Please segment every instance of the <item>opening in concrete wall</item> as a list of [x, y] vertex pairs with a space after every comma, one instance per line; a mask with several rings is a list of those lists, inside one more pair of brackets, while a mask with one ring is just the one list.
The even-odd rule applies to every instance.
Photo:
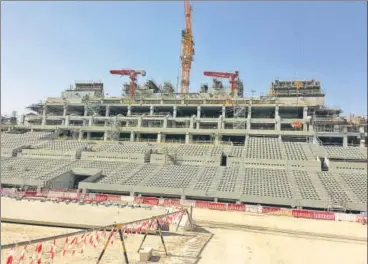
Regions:
[[318, 137], [324, 146], [343, 146], [343, 138], [341, 137]]
[[228, 136], [225, 135], [222, 137], [222, 141], [228, 142], [232, 142], [234, 146], [235, 145], [240, 146], [244, 146], [246, 138], [244, 137], [246, 136]]

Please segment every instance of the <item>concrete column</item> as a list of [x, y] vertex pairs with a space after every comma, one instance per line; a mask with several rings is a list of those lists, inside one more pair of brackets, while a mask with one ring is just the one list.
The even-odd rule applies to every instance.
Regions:
[[89, 121], [88, 125], [91, 126], [93, 125], [93, 117], [91, 116], [89, 116]]
[[141, 115], [138, 119], [138, 122], [137, 127], [141, 127], [142, 125], [142, 117]]
[[222, 129], [222, 120], [223, 116], [221, 114], [218, 119], [218, 129]]
[[163, 128], [167, 128], [168, 118], [166, 115], [164, 118], [163, 124]]
[[192, 140], [192, 135], [191, 135], [188, 133], [186, 133], [185, 138], [185, 144], [190, 144]]
[[133, 131], [131, 131], [130, 138], [130, 142], [134, 142], [135, 136], [135, 132]]
[[87, 140], [91, 140], [91, 132], [87, 132]]
[[280, 131], [281, 129], [281, 120], [279, 114], [279, 107], [278, 104], [275, 108], [275, 129], [276, 131]]
[[65, 126], [69, 126], [70, 122], [70, 116], [65, 116]]
[[193, 129], [195, 120], [195, 116], [192, 116], [190, 120], [190, 129]]
[[88, 109], [86, 104], [84, 107], [84, 116], [87, 116], [88, 114]]
[[343, 147], [347, 147], [348, 145], [348, 138], [349, 137], [345, 136], [343, 138]]
[[157, 143], [161, 143], [161, 133], [158, 133], [157, 136]]
[[308, 121], [309, 123], [308, 116], [308, 107], [306, 106], [304, 106], [303, 111], [303, 131], [307, 131], [308, 129]]
[[279, 106], [277, 106], [279, 105], [275, 106], [275, 118], [279, 117]]
[[251, 112], [252, 106], [248, 106], [247, 122], [247, 130], [250, 130], [251, 126]]
[[173, 118], [176, 118], [177, 114], [177, 106], [173, 106]]
[[214, 137], [214, 143], [215, 145], [219, 145], [221, 137], [219, 136], [221, 135], [216, 134]]
[[46, 125], [46, 121], [47, 111], [47, 105], [45, 105], [43, 106], [42, 119], [42, 125]]
[[79, 133], [79, 140], [82, 140], [83, 138], [83, 133], [85, 132], [81, 131]]
[[129, 104], [127, 112], [127, 116], [131, 116], [132, 112], [131, 108], [132, 108]]
[[222, 114], [220, 114], [224, 117], [222, 118], [226, 118], [226, 107], [224, 106], [222, 106]]
[[[107, 117], [107, 119], [110, 115], [110, 105], [107, 105], [106, 108], [105, 117]], [[106, 119], [104, 125], [107, 126], [108, 126], [108, 122]]]
[[199, 129], [200, 127], [200, 120], [196, 120], [196, 129]]
[[106, 130], [104, 133], [104, 141], [107, 141], [108, 133]]
[[360, 147], [364, 148], [365, 146], [365, 139], [361, 139], [360, 142]]
[[154, 115], [154, 106], [150, 106], [150, 115]]
[[67, 115], [68, 105], [64, 105], [63, 108], [63, 116], [65, 117]]
[[303, 120], [306, 120], [308, 117], [308, 108], [309, 107], [305, 106], [303, 108]]
[[197, 106], [197, 118], [200, 118], [201, 116], [201, 106]]

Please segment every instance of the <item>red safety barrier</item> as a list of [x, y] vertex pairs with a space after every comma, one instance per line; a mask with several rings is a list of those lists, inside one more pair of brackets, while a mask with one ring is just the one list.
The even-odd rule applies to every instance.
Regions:
[[335, 213], [333, 212], [324, 212], [314, 211], [313, 214], [313, 219], [328, 220], [333, 220], [334, 222], [335, 218]]
[[245, 211], [245, 205], [243, 204], [228, 204], [228, 205], [227, 209], [233, 211]]
[[157, 205], [159, 204], [159, 200], [158, 198], [150, 197], [134, 197], [134, 203], [142, 204]]
[[279, 211], [282, 209], [278, 207], [273, 207], [263, 206], [262, 209], [261, 213], [262, 212], [264, 214], [270, 213], [274, 212]]
[[94, 201], [99, 202], [107, 201], [108, 195], [100, 194], [96, 194], [94, 198]]
[[23, 198], [24, 197], [36, 197], [37, 195], [37, 191], [25, 191], [24, 194]]
[[208, 202], [200, 201], [196, 201], [195, 203], [195, 207], [198, 208], [202, 208], [214, 210], [226, 210], [226, 204], [224, 203]]
[[109, 201], [116, 202], [120, 202], [121, 200], [121, 196], [119, 195], [107, 195], [107, 200]]
[[300, 210], [297, 209], [293, 210], [292, 211], [292, 216], [296, 218], [300, 218], [313, 219], [314, 216], [313, 211], [304, 210]]
[[180, 199], [164, 199], [163, 204], [165, 206], [173, 206], [171, 205], [179, 206], [180, 204]]

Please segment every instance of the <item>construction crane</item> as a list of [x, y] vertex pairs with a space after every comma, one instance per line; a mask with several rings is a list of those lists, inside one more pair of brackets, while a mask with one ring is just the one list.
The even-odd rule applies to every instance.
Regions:
[[132, 98], [134, 97], [135, 89], [135, 82], [137, 79], [137, 75], [145, 76], [146, 74], [147, 73], [143, 70], [136, 70], [126, 69], [123, 69], [119, 70], [110, 70], [110, 74], [112, 74], [124, 76], [129, 76], [130, 78], [130, 98]]
[[235, 73], [217, 72], [215, 72], [205, 71], [204, 74], [206, 76], [217, 78], [228, 78], [231, 86], [231, 92], [234, 97], [236, 91], [238, 87], [238, 80], [239, 72], [237, 71], [235, 71]]
[[193, 60], [194, 52], [194, 44], [192, 32], [192, 8], [189, 1], [184, 1], [185, 17], [185, 28], [182, 32], [181, 51], [181, 94], [189, 93], [190, 75], [191, 65]]

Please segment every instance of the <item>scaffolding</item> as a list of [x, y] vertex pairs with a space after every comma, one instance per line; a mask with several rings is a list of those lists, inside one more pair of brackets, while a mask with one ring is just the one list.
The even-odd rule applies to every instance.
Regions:
[[343, 132], [344, 128], [347, 124], [346, 120], [342, 117], [341, 117], [336, 113], [334, 113], [330, 115], [318, 115], [314, 112], [312, 120], [313, 128], [315, 132]]
[[120, 137], [121, 127], [121, 122], [118, 118], [122, 115], [118, 115], [113, 118], [111, 118], [108, 120], [108, 124], [109, 128], [107, 132], [107, 140], [116, 141], [118, 141]]
[[101, 100], [98, 98], [92, 100], [92, 98], [90, 98], [87, 94], [82, 100], [82, 102], [86, 105], [87, 109], [87, 116], [99, 116], [101, 103]]
[[247, 110], [246, 112], [247, 107], [245, 106], [240, 106], [238, 102], [236, 101], [237, 100], [233, 101], [233, 110], [232, 108], [233, 114], [233, 129], [246, 129], [247, 119]]

